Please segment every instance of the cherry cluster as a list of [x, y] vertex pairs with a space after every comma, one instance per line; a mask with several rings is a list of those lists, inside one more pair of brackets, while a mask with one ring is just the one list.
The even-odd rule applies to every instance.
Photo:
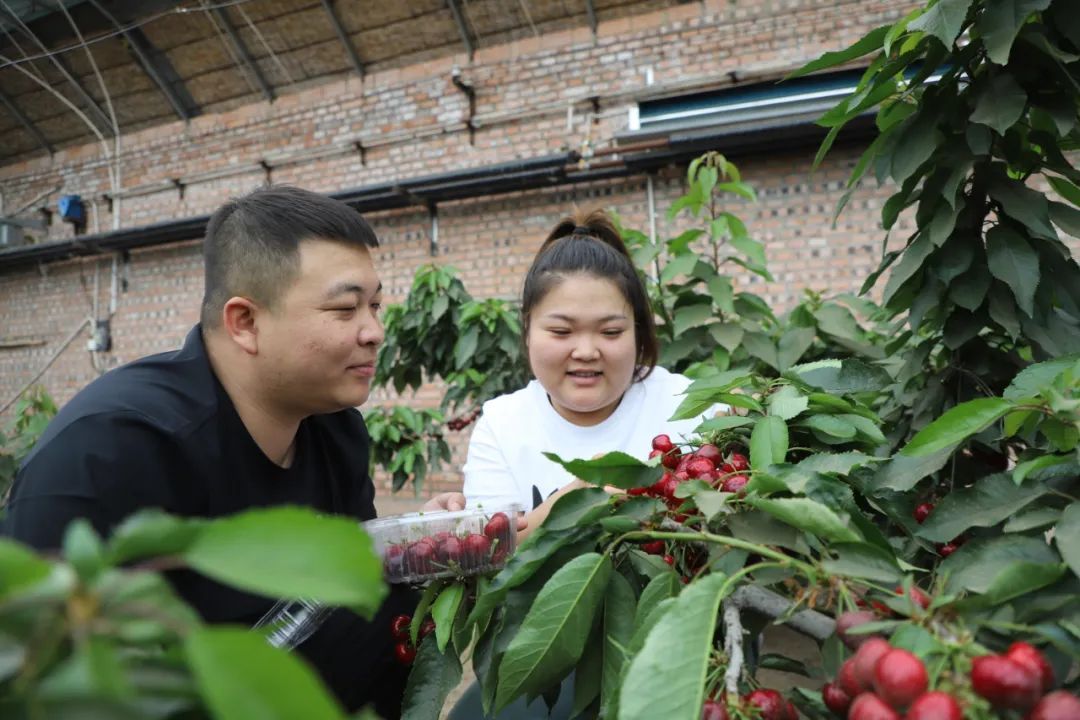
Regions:
[[[417, 650], [411, 641], [410, 628], [412, 617], [404, 613], [393, 617], [390, 624], [392, 634], [396, 642], [394, 650], [395, 658], [401, 665], [411, 665], [415, 659]], [[421, 624], [418, 630], [418, 642], [432, 633], [436, 627], [434, 620], [428, 616]]]
[[446, 424], [449, 429], [453, 431], [459, 431], [473, 423], [480, 415], [482, 411], [478, 408], [455, 418], [450, 419]]
[[[769, 688], [759, 688], [743, 696], [741, 700], [739, 717], [754, 717], [763, 720], [798, 720], [798, 714], [795, 708], [779, 691]], [[725, 692], [719, 698], [713, 697], [706, 700], [702, 707], [701, 720], [729, 720], [732, 716], [729, 711]]]
[[384, 555], [384, 572], [391, 578], [407, 575], [422, 575], [449, 569], [456, 573], [467, 574], [487, 570], [504, 562], [511, 548], [513, 528], [507, 513], [497, 512], [491, 516], [481, 533], [467, 533], [460, 536], [445, 531], [413, 541], [390, 545]]
[[[940, 544], [936, 547], [937, 551], [941, 557], [948, 557], [958, 549], [965, 542], [966, 538], [962, 535], [960, 535], [948, 542]], [[934, 510], [935, 506], [932, 502], [924, 502], [917, 505], [913, 511], [913, 518], [920, 524], [924, 523]]]
[[[825, 705], [837, 716], [855, 720], [960, 720], [965, 717], [964, 706], [957, 694], [929, 688], [929, 675], [922, 660], [909, 651], [891, 646], [889, 642], [879, 636], [869, 636], [862, 641], [854, 655], [843, 663], [836, 679], [823, 687], [822, 696]], [[1026, 720], [1062, 720], [1080, 718], [1080, 700], [1065, 691], [1044, 694], [1054, 686], [1053, 669], [1039, 650], [1026, 642], [1014, 642], [1003, 655], [980, 656], [973, 659], [969, 678], [971, 691], [986, 700], [995, 710], [1027, 712]]]
[[675, 493], [680, 484], [691, 479], [700, 479], [725, 492], [742, 493], [750, 478], [745, 473], [749, 468], [749, 459], [740, 452], [741, 448], [729, 447], [727, 453], [722, 452], [715, 444], [704, 444], [688, 453], [683, 453], [665, 433], [653, 438], [649, 458], [659, 457], [666, 470], [660, 480], [648, 487], [631, 489], [627, 492], [632, 495], [648, 495], [664, 499], [670, 507], [680, 502]]

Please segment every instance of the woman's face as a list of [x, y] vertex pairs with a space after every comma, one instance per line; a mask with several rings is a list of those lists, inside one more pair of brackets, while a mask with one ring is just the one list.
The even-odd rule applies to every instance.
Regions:
[[633, 312], [631, 306], [613, 281], [586, 274], [573, 274], [561, 279], [531, 311], [527, 336], [528, 359], [533, 372], [548, 394], [555, 410], [570, 422], [585, 426], [595, 425], [610, 416], [631, 384], [636, 367], [637, 352]]

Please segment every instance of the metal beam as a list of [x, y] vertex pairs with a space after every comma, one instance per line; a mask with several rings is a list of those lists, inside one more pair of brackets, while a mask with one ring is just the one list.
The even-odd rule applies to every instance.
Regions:
[[469, 33], [459, 6], [457, 0], [447, 0], [447, 4], [452, 14], [470, 59], [473, 57], [475, 48], [473, 41]]
[[91, 4], [116, 28], [123, 33], [132, 55], [143, 71], [157, 86], [179, 117], [184, 120], [189, 120], [193, 117], [200, 114], [201, 110], [192, 98], [166, 55], [153, 45], [140, 28], [136, 27], [127, 30], [104, 6], [99, 0], [90, 0]]
[[322, 4], [325, 10], [329, 20], [346, 52], [346, 54], [357, 74], [363, 77], [364, 73], [363, 65], [356, 51], [333, 6], [332, 0], [322, 0]]
[[246, 46], [240, 37], [225, 8], [218, 6], [211, 9], [215, 16], [219, 20], [243, 63], [254, 78], [267, 101], [272, 102], [275, 98], [273, 89], [262, 74]]
[[50, 155], [54, 154], [55, 150], [53, 146], [33, 123], [6, 94], [0, 91], [0, 104], [3, 104], [7, 109], [20, 123], [24, 128], [42, 147], [48, 151]]
[[593, 0], [585, 0], [586, 10], [587, 13], [589, 26], [594, 36], [597, 34], [598, 25], [598, 21]]
[[[108, 116], [94, 98], [87, 92], [73, 75], [61, 56], [53, 54], [51, 58], [55, 66], [67, 82], [75, 89], [76, 93], [89, 110], [91, 115], [99, 124], [99, 129], [111, 135], [113, 134], [112, 123]], [[42, 42], [5, 3], [0, 3], [0, 5], [14, 21], [16, 26], [35, 44], [42, 53], [50, 54], [49, 50]]]

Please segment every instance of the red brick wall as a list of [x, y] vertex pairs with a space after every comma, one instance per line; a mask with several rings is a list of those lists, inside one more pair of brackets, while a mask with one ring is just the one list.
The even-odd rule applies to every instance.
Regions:
[[[121, 187], [137, 191], [120, 202], [119, 225], [129, 227], [211, 212], [226, 197], [249, 190], [265, 180], [257, 162], [270, 157], [274, 181], [330, 191], [580, 148], [587, 135], [600, 147], [626, 126], [627, 111], [642, 91], [718, 80], [728, 74], [777, 76], [824, 51], [848, 44], [874, 26], [899, 18], [916, 3], [890, 0], [712, 0], [602, 23], [595, 43], [586, 27], [479, 50], [471, 64], [466, 56], [447, 57], [358, 79], [338, 81], [232, 111], [164, 125], [123, 137]], [[878, 209], [890, 190], [867, 186], [849, 205], [836, 228], [830, 227], [832, 210], [859, 149], [839, 147], [817, 174], [809, 174], [812, 151], [787, 152], [738, 159], [744, 178], [758, 189], [759, 203], [734, 202], [732, 208], [767, 247], [775, 284], [739, 279], [781, 307], [790, 305], [805, 287], [834, 292], [854, 290], [877, 261], [880, 244]], [[605, 206], [616, 210], [631, 227], [649, 228], [644, 176], [450, 203], [439, 205], [439, 261], [457, 266], [473, 295], [514, 297], [532, 253], [555, 221], [575, 207]], [[202, 287], [198, 242], [135, 251], [120, 269], [123, 282], [112, 324], [114, 352], [91, 359], [83, 332], [60, 356], [41, 380], [63, 402], [100, 371], [149, 353], [176, 347], [196, 318]], [[45, 345], [0, 350], [0, 404], [12, 397], [57, 350], [62, 340], [92, 310], [95, 268], [98, 273], [98, 315], [105, 316], [110, 298], [111, 256], [0, 271], [0, 336], [44, 339]], [[85, 198], [98, 198], [110, 189], [99, 145], [88, 145], [0, 169], [0, 190], [7, 208], [16, 207], [57, 183]], [[404, 298], [416, 266], [429, 260], [429, 222], [424, 211], [406, 210], [370, 215], [383, 243], [378, 264], [391, 302]], [[663, 214], [682, 188], [683, 170], [671, 169], [655, 179], [657, 226], [661, 236], [676, 230]], [[476, 90], [478, 130], [472, 146], [462, 124], [466, 99], [449, 81], [455, 63]], [[346, 145], [359, 139], [367, 148], [365, 162], [354, 152], [283, 164], [280, 155]], [[430, 485], [437, 489], [457, 487], [464, 440], [460, 437], [453, 470]], [[437, 404], [440, 389], [430, 386], [409, 402]], [[165, 185], [171, 177], [189, 181], [183, 196]], [[590, 96], [600, 97], [600, 116], [588, 118]], [[211, 181], [205, 175], [230, 168], [243, 172]], [[100, 228], [111, 226], [104, 203], [97, 208]], [[49, 237], [64, 238], [69, 229], [56, 221]], [[575, 101], [573, 127], [567, 128], [567, 105]], [[646, 67], [651, 68], [657, 86], [645, 88]], [[372, 401], [390, 401], [383, 392]]]

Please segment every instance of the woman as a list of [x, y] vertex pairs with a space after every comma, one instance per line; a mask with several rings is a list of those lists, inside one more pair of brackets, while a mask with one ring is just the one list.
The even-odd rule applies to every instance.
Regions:
[[676, 443], [690, 435], [705, 416], [679, 421], [670, 420], [691, 380], [657, 366], [658, 344], [648, 296], [619, 233], [606, 213], [597, 210], [580, 221], [567, 218], [557, 225], [540, 248], [525, 278], [522, 302], [523, 328], [528, 361], [535, 378], [523, 389], [488, 401], [471, 438], [464, 470], [464, 493], [470, 506], [516, 502], [529, 509], [528, 530], [538, 527], [559, 495], [582, 484], [541, 454], [550, 451], [565, 459], [590, 458], [616, 449], [644, 460], [650, 454], [652, 437], [667, 433]]

